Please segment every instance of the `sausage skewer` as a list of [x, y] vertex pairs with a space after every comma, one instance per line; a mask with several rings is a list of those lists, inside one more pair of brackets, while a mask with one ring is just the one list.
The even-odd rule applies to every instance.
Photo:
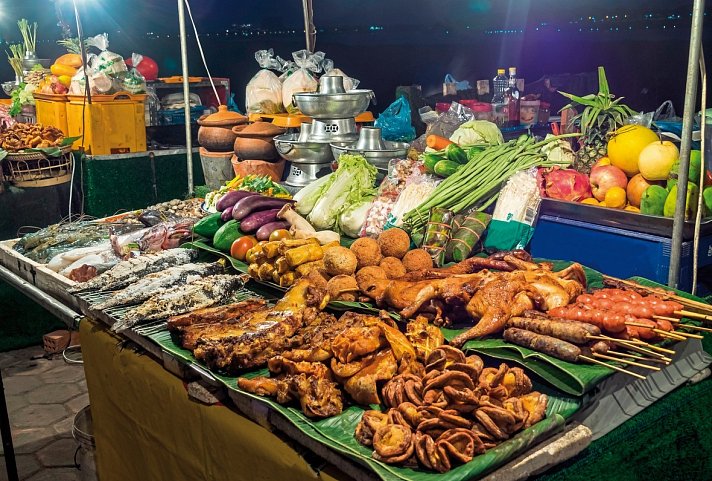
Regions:
[[556, 338], [576, 344], [585, 344], [589, 342], [589, 336], [593, 335], [597, 336], [601, 334], [600, 330], [597, 326], [590, 324], [572, 321], [560, 321], [548, 319], [539, 319], [520, 317], [512, 317], [507, 322], [507, 326], [517, 328], [528, 330], [536, 333]]
[[659, 358], [653, 358], [640, 355], [636, 355], [628, 353], [624, 353], [616, 351], [611, 350], [606, 354], [622, 357], [648, 362], [659, 363], [668, 365], [669, 363]]
[[[626, 347], [628, 349], [642, 354], [651, 355], [658, 357], [666, 362], [672, 362], [672, 359], [654, 350], [643, 347], [641, 346], [644, 345], [650, 348], [657, 347], [643, 343], [639, 344], [628, 340], [617, 339], [606, 336], [602, 336], [602, 338], [610, 342], [619, 344]], [[674, 354], [674, 351], [671, 353]]]
[[678, 325], [677, 327], [680, 329], [684, 328], [685, 329], [696, 330], [704, 332], [712, 332], [712, 329], [693, 325], [684, 323], [679, 319], [670, 317], [660, 316], [653, 316], [653, 319], [660, 320], [664, 320]]
[[621, 363], [631, 365], [648, 369], [655, 371], [660, 371], [660, 368], [655, 366], [651, 366], [633, 361], [627, 360], [622, 359], [603, 354], [596, 353], [591, 354], [595, 357], [603, 359], [610, 360]]

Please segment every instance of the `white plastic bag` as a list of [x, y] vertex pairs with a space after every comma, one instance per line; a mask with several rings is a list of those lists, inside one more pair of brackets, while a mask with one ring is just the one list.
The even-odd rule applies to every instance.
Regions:
[[137, 66], [142, 62], [144, 56], [134, 53], [132, 55], [132, 63], [133, 67], [131, 69], [124, 77], [122, 83], [123, 83], [122, 88], [132, 94], [146, 93], [146, 81], [143, 75], [137, 70]]
[[289, 113], [294, 113], [298, 111], [297, 107], [293, 103], [293, 95], [302, 92], [315, 92], [318, 87], [318, 82], [311, 72], [318, 73], [321, 69], [321, 64], [324, 58], [324, 52], [318, 52], [311, 54], [306, 50], [301, 50], [293, 53], [294, 60], [299, 69], [290, 75], [284, 82], [282, 88], [282, 98], [284, 106]]
[[338, 68], [334, 68], [334, 64], [333, 60], [325, 59], [323, 65], [324, 75], [334, 75], [343, 77], [344, 90], [348, 91], [356, 89], [360, 82], [359, 80], [351, 77], [345, 74], [342, 70]]
[[273, 49], [257, 51], [254, 56], [261, 68], [252, 78], [248, 83], [246, 87], [246, 109], [248, 113], [261, 113], [270, 114], [279, 113], [284, 111], [282, 103], [282, 85], [276, 74], [268, 69], [280, 69], [281, 65], [278, 59], [273, 58]]

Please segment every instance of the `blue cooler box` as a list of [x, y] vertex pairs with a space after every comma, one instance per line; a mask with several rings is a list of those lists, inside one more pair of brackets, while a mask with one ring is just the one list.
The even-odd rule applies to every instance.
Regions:
[[[621, 278], [641, 276], [667, 285], [672, 243], [670, 238], [549, 215], [541, 215], [538, 220], [530, 246], [531, 253], [535, 257], [576, 261], [606, 274]], [[693, 241], [687, 241], [682, 243], [679, 289], [690, 291], [692, 284]], [[699, 266], [701, 268], [712, 264], [712, 235], [700, 237]], [[698, 285], [698, 291], [705, 291], [702, 285]]]

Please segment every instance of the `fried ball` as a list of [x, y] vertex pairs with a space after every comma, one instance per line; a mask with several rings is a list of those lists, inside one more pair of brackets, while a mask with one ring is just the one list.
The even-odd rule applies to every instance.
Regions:
[[356, 301], [356, 298], [359, 290], [356, 279], [354, 277], [347, 275], [337, 275], [329, 280], [327, 284], [327, 290], [331, 300], [349, 301], [352, 302]]
[[423, 249], [414, 249], [407, 252], [403, 258], [402, 262], [407, 272], [418, 271], [418, 270], [429, 269], [433, 267], [433, 262], [431, 256]]
[[378, 266], [383, 256], [382, 255], [378, 242], [372, 238], [364, 237], [356, 240], [351, 246], [351, 251], [356, 255], [358, 263], [358, 269], [369, 266]]
[[406, 270], [402, 262], [398, 258], [390, 256], [392, 257], [384, 257], [379, 265], [385, 272], [389, 279], [397, 279], [404, 276], [406, 274]]
[[407, 233], [403, 230], [399, 228], [392, 228], [384, 231], [379, 235], [377, 241], [383, 256], [388, 257], [395, 257], [401, 260], [408, 251], [410, 247], [410, 239]]
[[353, 275], [357, 267], [357, 257], [352, 251], [344, 247], [339, 246], [328, 249], [325, 253], [323, 258], [325, 267], [328, 274], [333, 276], [344, 275], [348, 276]]
[[357, 271], [355, 278], [360, 289], [363, 291], [364, 289], [362, 286], [368, 285], [371, 279], [387, 279], [387, 274], [381, 267], [377, 266], [367, 266]]

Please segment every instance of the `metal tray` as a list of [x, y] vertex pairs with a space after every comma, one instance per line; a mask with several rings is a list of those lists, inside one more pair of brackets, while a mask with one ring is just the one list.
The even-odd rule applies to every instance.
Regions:
[[[587, 222], [598, 225], [629, 230], [668, 238], [672, 237], [673, 218], [645, 215], [628, 211], [607, 208], [572, 202], [563, 201], [555, 199], [545, 198], [541, 202], [540, 214]], [[686, 221], [683, 228], [683, 240], [692, 240], [694, 235], [694, 222]], [[712, 218], [702, 219], [700, 232], [703, 236], [712, 234]]]

